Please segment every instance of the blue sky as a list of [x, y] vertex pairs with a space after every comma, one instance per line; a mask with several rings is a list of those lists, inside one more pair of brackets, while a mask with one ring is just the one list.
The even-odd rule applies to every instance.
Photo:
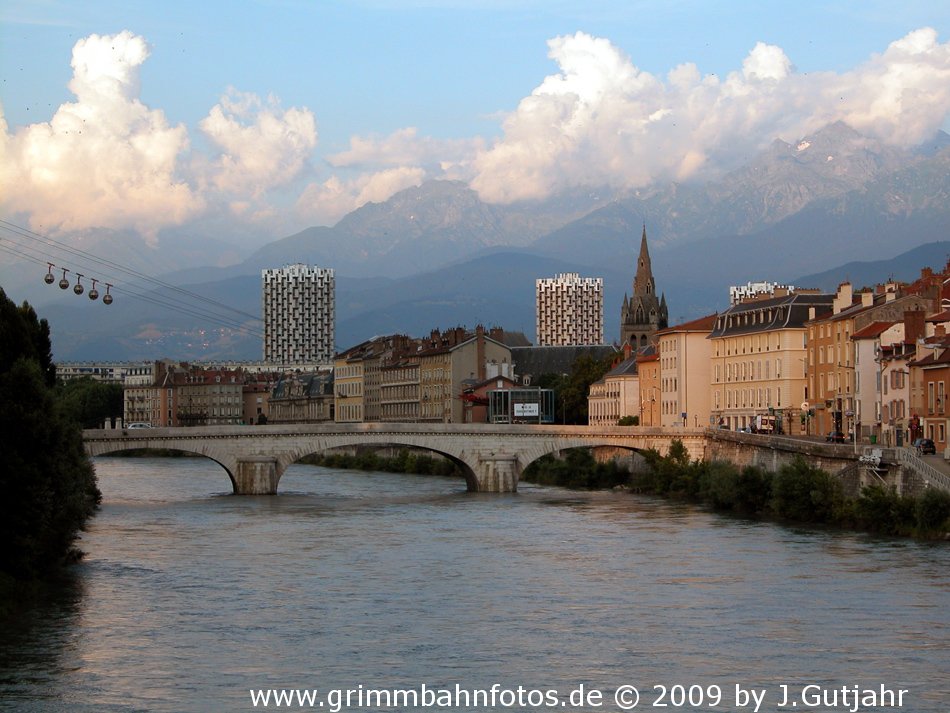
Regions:
[[[3, 214], [63, 236], [98, 226], [139, 231], [155, 244], [163, 230], [203, 220], [267, 224], [277, 238], [311, 224], [330, 224], [366, 200], [384, 200], [395, 191], [435, 177], [468, 180], [487, 201], [502, 202], [540, 198], [577, 184], [632, 189], [656, 180], [691, 180], [726, 169], [777, 137], [792, 141], [839, 117], [883, 141], [908, 144], [947, 124], [950, 111], [950, 2], [706, 2], [683, 0], [612, 2], [517, 1], [343, 2], [76, 2], [6, 0], [0, 7], [0, 104], [3, 130], [0, 208]], [[78, 78], [81, 98], [69, 84], [78, 82], [70, 63], [77, 46], [89, 71]]]

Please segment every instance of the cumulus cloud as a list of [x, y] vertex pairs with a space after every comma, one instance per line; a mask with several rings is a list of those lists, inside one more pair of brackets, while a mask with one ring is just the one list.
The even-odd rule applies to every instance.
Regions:
[[369, 174], [364, 174], [352, 179], [343, 181], [335, 175], [323, 183], [310, 183], [298, 200], [296, 207], [300, 215], [309, 219], [332, 223], [336, 221], [347, 213], [369, 202], [382, 202], [401, 190], [420, 185], [426, 177], [425, 169], [416, 167], [397, 167]]
[[140, 70], [150, 53], [145, 39], [126, 31], [111, 36], [92, 35], [75, 43], [72, 58], [73, 78], [68, 85], [76, 100], [59, 106], [49, 122], [28, 125], [10, 133], [0, 106], [0, 205], [11, 212], [27, 214], [33, 229], [55, 233], [94, 228], [134, 229], [153, 243], [159, 231], [216, 211], [225, 211], [242, 220], [269, 220], [275, 212], [265, 199], [268, 191], [287, 184], [301, 173], [318, 140], [313, 112], [304, 108], [282, 109], [276, 97], [261, 98], [230, 88], [199, 125], [216, 151], [210, 156], [194, 152], [185, 125], [170, 126], [162, 110], [147, 107], [140, 99]]
[[[659, 181], [705, 178], [735, 166], [779, 137], [791, 141], [839, 120], [874, 138], [904, 147], [927, 139], [950, 116], [950, 43], [940, 43], [934, 29], [924, 28], [907, 34], [851, 71], [799, 73], [781, 47], [760, 42], [751, 49], [739, 68], [723, 77], [704, 73], [693, 63], [683, 63], [662, 76], [644, 72], [610, 40], [581, 33], [550, 39], [547, 51], [556, 68], [502, 120], [502, 136], [490, 143], [476, 137], [448, 140], [422, 136], [411, 126], [383, 135], [352, 136], [348, 149], [326, 156], [324, 165], [310, 166], [318, 141], [316, 118], [309, 108], [282, 108], [278, 100], [228, 89], [197, 127], [208, 140], [194, 150], [184, 125], [170, 125], [163, 112], [140, 102], [140, 69], [150, 54], [145, 40], [129, 32], [81, 39], [73, 48], [71, 89], [76, 99], [59, 107], [49, 121], [10, 130], [0, 108], [0, 208], [30, 215], [33, 229], [65, 231], [99, 227], [134, 228], [147, 236], [198, 217], [222, 215], [241, 222], [284, 219], [332, 222], [369, 201], [384, 201], [398, 191], [434, 178], [467, 179], [486, 201], [503, 202], [541, 198], [574, 186], [633, 188]], [[275, 208], [294, 201], [296, 216]]]
[[295, 108], [283, 110], [275, 97], [269, 97], [265, 102], [254, 94], [243, 93], [231, 88], [200, 124], [200, 128], [223, 152], [212, 164], [209, 180], [221, 193], [258, 197], [275, 187], [284, 185], [294, 179], [301, 171], [317, 143], [316, 122], [311, 110]]
[[899, 145], [917, 144], [932, 135], [950, 114], [950, 44], [939, 44], [935, 30], [925, 28], [909, 34], [850, 72], [798, 74], [781, 48], [760, 42], [749, 52], [740, 69], [723, 78], [702, 74], [693, 63], [680, 65], [661, 78], [641, 70], [611, 42], [581, 32], [549, 40], [549, 55], [560, 71], [544, 79], [503, 121], [503, 136], [475, 158], [473, 186], [487, 201], [502, 202], [539, 198], [574, 185], [610, 185], [620, 188], [638, 187], [658, 180], [681, 180], [726, 170], [779, 137], [793, 140], [835, 121], [843, 121], [871, 137]]
[[405, 127], [385, 136], [351, 136], [349, 149], [326, 157], [331, 166], [353, 168], [392, 166], [404, 167], [409, 166], [424, 167], [431, 173], [443, 174], [464, 171], [474, 155], [486, 146], [481, 138], [450, 140], [437, 139], [430, 137], [419, 137], [416, 127]]
[[72, 56], [73, 77], [68, 86], [77, 100], [60, 106], [49, 122], [29, 125], [10, 134], [4, 121], [0, 143], [0, 201], [12, 211], [30, 213], [32, 228], [48, 230], [70, 230], [94, 227], [133, 228], [152, 238], [161, 227], [186, 221], [202, 210], [203, 201], [178, 173], [178, 158], [190, 148], [186, 128], [169, 125], [162, 111], [149, 109], [139, 99], [139, 70], [149, 53], [144, 39], [126, 31], [113, 36], [92, 35], [75, 43]]

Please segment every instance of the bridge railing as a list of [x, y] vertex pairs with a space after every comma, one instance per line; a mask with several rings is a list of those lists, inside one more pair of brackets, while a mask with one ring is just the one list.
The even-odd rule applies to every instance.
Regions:
[[912, 450], [904, 447], [895, 448], [897, 460], [902, 466], [906, 467], [915, 472], [928, 483], [937, 487], [945, 491], [950, 492], [950, 476], [948, 476], [927, 463]]
[[[839, 457], [858, 456], [862, 451], [855, 451], [854, 445], [849, 442], [843, 444], [826, 442], [798, 437], [757, 433], [748, 433], [723, 429], [707, 428], [705, 432], [709, 438], [736, 442], [759, 446], [777, 448], [785, 450], [803, 452], [819, 449], [823, 452]], [[865, 448], [859, 445], [860, 450]]]

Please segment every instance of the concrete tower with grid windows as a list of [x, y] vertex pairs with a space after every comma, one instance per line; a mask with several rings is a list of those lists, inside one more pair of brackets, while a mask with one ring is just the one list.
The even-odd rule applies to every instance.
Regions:
[[263, 357], [265, 362], [284, 366], [301, 365], [332, 365], [334, 356], [335, 302], [335, 279], [333, 269], [296, 264], [278, 268], [262, 270], [262, 318], [264, 326]]
[[578, 273], [562, 273], [553, 278], [536, 279], [536, 342], [538, 346], [602, 345], [604, 340], [603, 321], [603, 278], [581, 278]]

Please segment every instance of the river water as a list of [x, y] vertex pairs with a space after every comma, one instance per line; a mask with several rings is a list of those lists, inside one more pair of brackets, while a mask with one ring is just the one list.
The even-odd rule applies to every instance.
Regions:
[[[840, 688], [904, 690], [903, 705], [878, 709], [938, 713], [950, 711], [950, 547], [831, 531], [798, 529], [714, 515], [698, 508], [623, 493], [570, 491], [522, 484], [518, 495], [469, 494], [460, 479], [346, 471], [294, 465], [283, 477], [276, 497], [235, 497], [222, 469], [202, 459], [101, 459], [96, 462], [104, 504], [80, 543], [87, 556], [58, 591], [0, 634], [0, 709], [22, 711], [253, 711], [251, 689], [318, 689], [313, 710], [379, 710], [351, 694], [350, 705], [329, 695], [336, 689], [484, 690], [484, 699], [460, 699], [428, 709], [621, 711], [614, 697], [624, 684], [638, 688], [640, 710], [724, 711], [755, 710], [754, 698], [742, 707], [744, 691], [762, 691], [759, 711], [853, 710]], [[801, 697], [806, 692], [837, 690], [837, 707]], [[492, 685], [497, 683], [495, 705], [486, 704]], [[511, 697], [522, 685], [522, 706]]]

